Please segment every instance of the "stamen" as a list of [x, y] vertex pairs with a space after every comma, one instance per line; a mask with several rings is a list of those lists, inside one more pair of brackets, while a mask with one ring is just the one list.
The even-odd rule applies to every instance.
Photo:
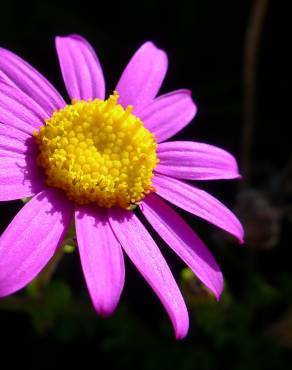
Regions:
[[105, 102], [99, 99], [84, 101], [72, 100], [72, 104], [54, 113], [34, 135], [40, 151], [37, 160], [38, 165], [42, 167], [46, 175], [46, 185], [63, 189], [69, 198], [80, 205], [94, 203], [102, 207], [120, 206], [126, 209], [131, 209], [143, 199], [145, 195], [154, 190], [152, 186], [153, 171], [158, 162], [156, 151], [157, 145], [154, 135], [145, 128], [142, 121], [131, 112], [133, 108], [129, 106], [125, 109], [117, 103], [119, 93], [115, 92]]

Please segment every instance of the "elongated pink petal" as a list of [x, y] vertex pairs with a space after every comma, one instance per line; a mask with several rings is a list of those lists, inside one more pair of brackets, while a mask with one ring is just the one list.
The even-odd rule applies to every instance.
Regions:
[[147, 42], [142, 45], [134, 55], [126, 67], [117, 85], [116, 89], [120, 95], [119, 103], [124, 107], [131, 105], [134, 107], [134, 112], [138, 111], [142, 108], [147, 105], [154, 99], [158, 92], [164, 79], [167, 69], [168, 62], [166, 53], [159, 49], [151, 42]]
[[183, 298], [168, 266], [159, 249], [145, 228], [134, 214], [118, 208], [111, 208], [109, 211], [111, 225], [116, 236], [120, 242], [123, 248], [129, 257], [160, 299], [167, 311], [173, 324], [177, 338], [180, 339], [186, 335], [188, 330], [188, 313]]
[[6, 81], [12, 86], [19, 89], [33, 100], [47, 112], [47, 118], [51, 116], [54, 110], [57, 110], [65, 106], [65, 102], [56, 90], [47, 80], [44, 76], [43, 76], [29, 64], [13, 53], [0, 47], [0, 77]]
[[78, 245], [83, 271], [89, 292], [95, 308], [98, 313], [103, 316], [108, 316], [114, 311], [119, 301], [124, 284], [124, 278], [125, 274], [123, 254], [121, 247], [114, 234], [109, 223], [106, 209], [94, 206], [82, 206], [77, 209], [75, 216], [76, 228]]
[[36, 195], [31, 201], [26, 204], [13, 220], [0, 238], [0, 296], [6, 296], [22, 288], [32, 280], [44, 267], [53, 255], [63, 238], [70, 224], [72, 216], [72, 206], [57, 190], [50, 189]]
[[7, 153], [11, 152], [15, 152], [24, 155], [28, 153], [31, 153], [35, 151], [36, 147], [33, 137], [28, 134], [24, 132], [0, 123], [0, 149], [7, 152]]
[[103, 73], [98, 59], [94, 51], [89, 43], [79, 35], [70, 35], [65, 37], [56, 37], [56, 47], [60, 65], [65, 85], [71, 99], [83, 99], [85, 100], [98, 98], [103, 100], [105, 96], [105, 85]]
[[23, 158], [23, 154], [20, 153], [15, 151], [8, 150], [6, 149], [0, 148], [0, 161], [5, 160], [6, 157], [13, 158]]
[[44, 120], [47, 118], [47, 115], [43, 108], [36, 103], [28, 96], [21, 91], [4, 83], [0, 81], [0, 122], [5, 125], [15, 128], [31, 135], [33, 131], [40, 128], [44, 124]]
[[187, 184], [181, 181], [161, 175], [156, 175], [153, 180], [153, 184], [157, 189], [157, 194], [179, 207], [206, 220], [233, 235], [242, 243], [244, 234], [242, 226], [237, 218], [229, 209], [216, 199], [206, 192], [196, 187]]
[[21, 156], [23, 157], [0, 157], [0, 200], [5, 201], [29, 197], [39, 192], [45, 188], [45, 186], [42, 175], [33, 158], [29, 157]]
[[146, 128], [154, 134], [158, 142], [164, 141], [173, 136], [191, 122], [197, 112], [197, 108], [191, 97], [191, 92], [188, 90], [178, 90], [158, 97], [143, 109], [135, 112], [144, 123]]
[[217, 147], [202, 143], [182, 141], [170, 142], [161, 143], [158, 148], [158, 156], [160, 161], [155, 170], [156, 172], [177, 178], [195, 180], [229, 179], [240, 178], [236, 161], [232, 155], [225, 151]]
[[211, 254], [205, 245], [196, 234], [178, 214], [161, 199], [154, 194], [151, 194], [146, 197], [140, 207], [144, 215], [159, 235], [182, 259], [190, 268], [194, 273], [215, 295], [217, 299], [219, 299], [223, 289], [223, 277], [219, 267]]

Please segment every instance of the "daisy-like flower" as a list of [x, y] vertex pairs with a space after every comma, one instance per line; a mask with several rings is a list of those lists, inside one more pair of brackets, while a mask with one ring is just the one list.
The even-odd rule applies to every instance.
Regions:
[[188, 314], [183, 298], [168, 266], [159, 249], [135, 213], [135, 208], [139, 207], [143, 215], [158, 234], [178, 255], [207, 287], [219, 298], [223, 288], [222, 274], [216, 262], [200, 238], [170, 206], [171, 203], [225, 230], [242, 241], [243, 231], [240, 223], [230, 210], [213, 197], [196, 186], [192, 186], [181, 180], [206, 180], [239, 178], [236, 160], [226, 151], [203, 143], [167, 141], [191, 121], [197, 110], [188, 90], [179, 90], [156, 97], [167, 71], [167, 55], [148, 41], [140, 47], [124, 70], [113, 94], [106, 101], [104, 77], [98, 58], [89, 43], [79, 36], [56, 37], [56, 47], [63, 77], [72, 104], [67, 104], [51, 84], [31, 66], [10, 51], [0, 48], [0, 201], [31, 197], [0, 238], [0, 296], [9, 295], [24, 287], [42, 270], [62, 243], [74, 216], [78, 246], [83, 271], [91, 299], [97, 312], [105, 316], [111, 314], [118, 303], [124, 284], [124, 265], [123, 252], [125, 252], [158, 296], [170, 316], [177, 338], [184, 338], [188, 329]]

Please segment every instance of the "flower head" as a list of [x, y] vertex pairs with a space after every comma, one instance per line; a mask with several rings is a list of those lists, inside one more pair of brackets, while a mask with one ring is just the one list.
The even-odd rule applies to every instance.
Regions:
[[177, 338], [185, 337], [188, 329], [188, 313], [179, 289], [159, 249], [135, 213], [135, 208], [139, 207], [146, 219], [164, 241], [179, 255], [198, 277], [218, 298], [223, 290], [223, 278], [218, 265], [200, 238], [170, 206], [169, 202], [224, 229], [242, 241], [243, 231], [240, 222], [223, 204], [201, 189], [181, 180], [205, 180], [239, 178], [235, 159], [224, 150], [203, 143], [166, 141], [189, 123], [196, 114], [196, 107], [188, 90], [179, 90], [156, 97], [167, 71], [167, 55], [149, 41], [138, 49], [123, 72], [114, 93], [105, 101], [105, 83], [99, 60], [90, 45], [81, 36], [56, 37], [56, 46], [63, 77], [71, 101], [68, 105], [50, 83], [30, 65], [9, 51], [0, 48], [0, 200], [4, 201], [28, 197], [33, 197], [15, 217], [0, 239], [0, 297], [11, 294], [27, 285], [44, 267], [62, 243], [74, 216], [78, 246], [84, 275], [94, 307], [99, 314], [106, 316], [112, 313], [118, 303], [124, 284], [124, 267], [123, 252], [126, 253], [163, 303], [172, 321]]

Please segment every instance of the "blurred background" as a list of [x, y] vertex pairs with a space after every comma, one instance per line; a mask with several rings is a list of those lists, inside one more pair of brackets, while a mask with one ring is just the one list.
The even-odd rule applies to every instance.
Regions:
[[[52, 271], [17, 294], [0, 300], [0, 324], [1, 356], [8, 356], [11, 365], [15, 360], [32, 364], [41, 358], [40, 368], [52, 368], [61, 357], [69, 367], [82, 357], [84, 368], [92, 362], [95, 368], [209, 370], [219, 368], [240, 370], [287, 369], [292, 358], [292, 279], [291, 268], [292, 168], [290, 121], [289, 57], [287, 2], [269, 0], [239, 1], [182, 0], [178, 2], [147, 0], [77, 2], [61, 0], [29, 1], [22, 2], [12, 0], [1, 2], [0, 25], [0, 45], [15, 52], [38, 69], [66, 96], [54, 48], [54, 36], [78, 33], [87, 38], [98, 53], [106, 78], [108, 93], [112, 92], [121, 72], [135, 50], [146, 40], [152, 40], [169, 54], [169, 71], [161, 92], [182, 88], [190, 88], [200, 111], [192, 123], [174, 138], [199, 141], [219, 146], [233, 153], [238, 160], [243, 177], [242, 181], [205, 182], [198, 185], [216, 196], [236, 213], [243, 223], [246, 231], [246, 245], [240, 246], [216, 228], [185, 213], [178, 211], [198, 233], [216, 257], [225, 276], [225, 290], [220, 302], [216, 302], [191, 273], [160, 239], [155, 238], [181, 287], [189, 309], [191, 324], [188, 337], [180, 342], [175, 341], [167, 315], [157, 298], [131, 264], [126, 259], [126, 285], [117, 311], [111, 318], [103, 319], [96, 316], [88, 296], [79, 263], [78, 253], [67, 248], [52, 275]], [[1, 233], [22, 206], [21, 201], [0, 203]]]

